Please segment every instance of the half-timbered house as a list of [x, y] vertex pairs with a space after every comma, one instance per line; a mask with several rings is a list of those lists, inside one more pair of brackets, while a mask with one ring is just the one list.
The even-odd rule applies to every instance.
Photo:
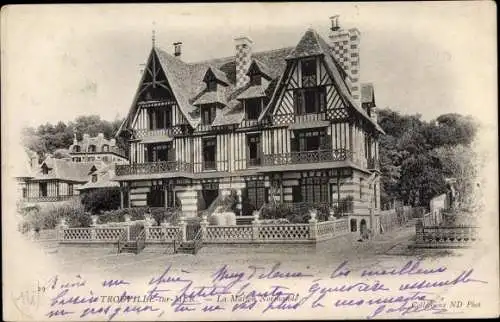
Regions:
[[349, 209], [352, 229], [369, 220], [370, 209], [379, 209], [378, 139], [382, 131], [376, 120], [373, 86], [359, 84], [359, 32], [355, 30], [344, 31], [334, 23], [328, 44], [315, 30], [308, 29], [295, 46], [254, 53], [252, 41], [247, 36], [235, 39], [235, 56], [187, 64], [182, 60], [178, 43], [173, 56], [153, 43], [144, 72], [128, 115], [117, 134], [128, 137], [130, 148], [130, 165], [117, 165], [115, 178], [121, 185], [123, 207], [149, 206], [170, 207], [179, 202], [185, 215], [195, 216], [197, 212], [208, 207], [219, 196], [235, 190], [238, 196], [238, 214], [245, 214], [269, 201], [310, 204], [328, 203], [333, 207], [352, 199], [352, 205]]

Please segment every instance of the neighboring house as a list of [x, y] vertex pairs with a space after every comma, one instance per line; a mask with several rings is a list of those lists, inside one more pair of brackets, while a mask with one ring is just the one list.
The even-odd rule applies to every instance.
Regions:
[[62, 159], [56, 159], [48, 156], [42, 163], [34, 166], [31, 170], [31, 175], [22, 179], [23, 183], [23, 200], [29, 202], [48, 202], [68, 200], [78, 195], [78, 187], [88, 181], [90, 171], [95, 166], [91, 163], [77, 163]]
[[75, 137], [73, 143], [69, 148], [69, 153], [73, 162], [88, 162], [101, 161], [109, 163], [129, 163], [124, 153], [116, 144], [116, 140], [114, 139], [107, 140], [102, 133], [98, 133], [97, 137], [92, 137], [88, 134], [83, 134], [83, 139], [79, 141]]
[[94, 191], [100, 189], [108, 189], [119, 188], [119, 183], [112, 180], [114, 176], [115, 172], [114, 170], [115, 166], [114, 164], [103, 164], [99, 167], [94, 166], [89, 172], [90, 180], [78, 188], [81, 193], [86, 192]]
[[184, 213], [191, 216], [213, 203], [217, 196], [231, 189], [237, 190], [239, 204], [258, 209], [265, 203], [273, 200], [278, 202], [337, 205], [347, 197], [353, 198], [354, 214], [351, 218], [362, 220], [359, 225], [371, 219], [369, 209], [380, 208], [380, 180], [377, 168], [379, 137], [383, 132], [376, 120], [374, 86], [359, 84], [359, 33], [356, 29], [342, 30], [334, 19], [329, 44], [314, 30], [307, 30], [295, 47], [277, 49], [254, 53], [252, 41], [247, 36], [236, 39], [234, 56], [187, 64], [181, 60], [180, 44], [176, 44], [174, 56], [153, 45], [144, 72], [128, 114], [117, 134], [126, 137], [130, 145], [129, 153], [130, 165], [117, 165], [115, 178], [121, 185], [123, 207], [150, 206], [170, 207], [178, 197]]

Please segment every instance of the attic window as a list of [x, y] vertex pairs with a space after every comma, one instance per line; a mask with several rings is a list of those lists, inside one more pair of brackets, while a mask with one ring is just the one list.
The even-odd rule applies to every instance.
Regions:
[[80, 152], [81, 150], [80, 146], [78, 145], [76, 145], [73, 147], [73, 151], [76, 152]]
[[214, 104], [208, 104], [201, 106], [201, 120], [203, 125], [211, 125], [213, 122], [215, 118], [216, 114], [216, 105]]
[[259, 98], [252, 98], [254, 99], [249, 99], [245, 100], [245, 115], [247, 120], [257, 120], [261, 113], [261, 99]]
[[261, 82], [262, 76], [258, 74], [251, 74], [250, 77], [250, 83], [252, 86], [256, 86], [261, 85]]
[[207, 81], [207, 91], [216, 91], [217, 87], [217, 84], [215, 79], [211, 79]]
[[103, 145], [102, 147], [102, 151], [105, 152], [109, 152], [109, 145]]
[[97, 174], [93, 174], [92, 177], [92, 179], [91, 179], [93, 183], [97, 182]]
[[47, 165], [45, 164], [43, 164], [42, 167], [42, 173], [45, 175], [47, 175], [49, 171], [49, 169]]
[[94, 145], [90, 145], [88, 148], [88, 152], [96, 152], [96, 146]]
[[308, 59], [302, 61], [302, 87], [312, 87], [316, 86], [316, 59]]

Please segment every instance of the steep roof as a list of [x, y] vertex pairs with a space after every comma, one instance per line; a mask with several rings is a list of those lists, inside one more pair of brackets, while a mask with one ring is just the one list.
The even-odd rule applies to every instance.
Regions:
[[[40, 180], [57, 179], [66, 181], [87, 182], [89, 174], [91, 169], [96, 163], [79, 162], [72, 162], [67, 160], [61, 159], [56, 159], [51, 157], [47, 157], [38, 167], [33, 170], [33, 180]], [[43, 168], [46, 166], [48, 169], [48, 174], [43, 174]], [[98, 162], [99, 165], [102, 162]]]
[[81, 140], [74, 142], [69, 148], [69, 154], [79, 153], [74, 151], [75, 146], [80, 146], [80, 153], [88, 153], [88, 147], [92, 145], [96, 147], [96, 152], [104, 152], [103, 147], [107, 145], [109, 150], [106, 152], [111, 152], [121, 156], [125, 158], [125, 152], [117, 147], [115, 139], [107, 140], [101, 132], [95, 137], [91, 137], [85, 134]]
[[90, 179], [87, 183], [76, 189], [83, 190], [103, 188], [110, 188], [119, 187], [119, 183], [113, 180], [115, 173], [115, 165], [113, 164], [102, 167], [91, 174], [97, 174], [97, 181], [93, 183]]

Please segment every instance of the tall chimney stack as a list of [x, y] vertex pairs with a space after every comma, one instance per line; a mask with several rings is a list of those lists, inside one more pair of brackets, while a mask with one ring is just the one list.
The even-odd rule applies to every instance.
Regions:
[[235, 48], [236, 52], [235, 56], [236, 64], [236, 87], [239, 88], [243, 87], [248, 84], [250, 78], [246, 74], [251, 64], [252, 58], [252, 45], [253, 43], [251, 39], [245, 36], [241, 37], [235, 39]]
[[339, 23], [339, 15], [330, 17], [331, 23], [330, 33], [329, 37], [333, 55], [347, 74], [347, 84], [351, 92], [354, 99], [360, 107], [361, 105], [360, 67], [360, 45], [359, 47], [360, 39], [360, 33], [358, 29], [352, 28], [348, 30], [344, 30]]

